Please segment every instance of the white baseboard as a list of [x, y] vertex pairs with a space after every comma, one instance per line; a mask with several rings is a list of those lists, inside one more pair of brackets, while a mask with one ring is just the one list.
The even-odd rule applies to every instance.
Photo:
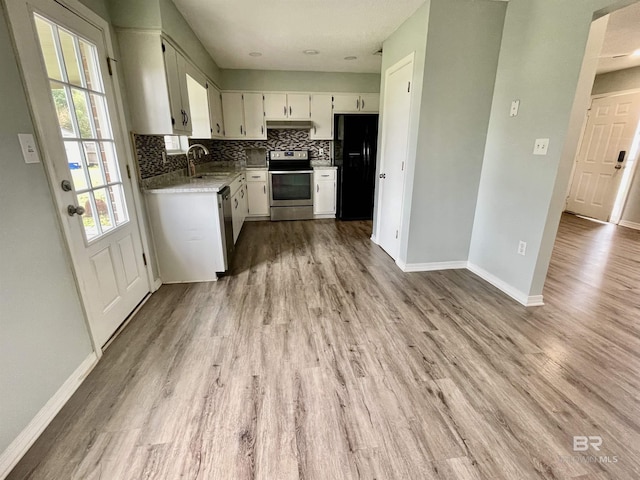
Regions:
[[153, 291], [152, 293], [158, 290], [162, 285], [162, 281], [159, 277], [158, 279], [156, 279], [153, 285]]
[[335, 219], [337, 215], [333, 214], [314, 214], [314, 219]]
[[484, 280], [491, 284], [523, 305], [528, 307], [535, 306], [540, 306], [544, 305], [543, 299], [543, 295], [536, 295], [530, 296], [512, 286], [478, 266], [470, 262], [466, 265], [469, 270]]
[[0, 454], [0, 479], [4, 479], [10, 472], [33, 444], [78, 388], [97, 363], [98, 357], [93, 351], [80, 365], [47, 402], [31, 421], [12, 443], [8, 446], [6, 450]]
[[456, 269], [463, 269], [467, 268], [468, 262], [466, 261], [439, 262], [423, 263], [405, 263], [401, 260], [397, 260], [396, 263], [404, 272], [421, 272]]
[[621, 226], [637, 230], [640, 230], [640, 223], [632, 222], [624, 220], [621, 220], [618, 225]]

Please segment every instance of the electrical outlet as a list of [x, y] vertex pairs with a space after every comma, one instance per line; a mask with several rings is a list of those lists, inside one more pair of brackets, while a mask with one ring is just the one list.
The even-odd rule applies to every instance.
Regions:
[[519, 241], [517, 253], [520, 255], [525, 256], [526, 254], [527, 243], [523, 241]]
[[548, 148], [549, 144], [549, 139], [547, 138], [540, 138], [535, 140], [534, 148], [533, 153], [535, 155], [547, 155]]
[[514, 117], [518, 115], [519, 108], [520, 102], [519, 100], [515, 100], [511, 102], [510, 117]]
[[163, 151], [162, 154], [162, 163], [164, 166], [167, 162], [167, 156], [166, 151]]
[[324, 155], [324, 148], [319, 148], [319, 155], [322, 156]]

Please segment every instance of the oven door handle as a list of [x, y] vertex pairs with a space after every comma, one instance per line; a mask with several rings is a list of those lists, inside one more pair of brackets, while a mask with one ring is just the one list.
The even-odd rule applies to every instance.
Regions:
[[269, 174], [286, 174], [295, 173], [312, 174], [313, 172], [313, 170], [288, 170], [284, 171], [269, 171]]

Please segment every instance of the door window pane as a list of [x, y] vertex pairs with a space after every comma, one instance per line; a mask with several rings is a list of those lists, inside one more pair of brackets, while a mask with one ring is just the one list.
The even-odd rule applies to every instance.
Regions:
[[95, 45], [73, 33], [34, 13], [34, 17], [44, 61], [50, 81], [52, 97], [62, 135], [68, 168], [76, 194], [77, 204], [85, 209], [85, 213], [77, 220], [82, 222], [86, 240], [91, 241], [129, 221], [111, 123]]

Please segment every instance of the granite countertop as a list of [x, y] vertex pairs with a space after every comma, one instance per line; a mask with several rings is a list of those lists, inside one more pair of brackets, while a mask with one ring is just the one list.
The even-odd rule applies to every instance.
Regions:
[[164, 175], [156, 177], [145, 185], [144, 193], [154, 194], [177, 193], [217, 193], [226, 186], [230, 185], [237, 176], [242, 174], [245, 170], [225, 170], [217, 169], [203, 172], [197, 172], [195, 176], [191, 178], [187, 177], [184, 171], [176, 172], [176, 175]]

